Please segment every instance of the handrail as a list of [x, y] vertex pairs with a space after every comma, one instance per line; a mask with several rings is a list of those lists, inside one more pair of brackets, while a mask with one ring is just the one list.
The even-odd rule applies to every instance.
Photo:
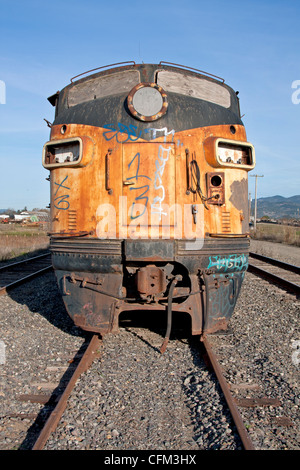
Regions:
[[133, 61], [124, 61], [126, 62], [122, 62], [108, 65], [100, 67], [87, 71], [75, 76], [70, 79], [71, 83], [72, 83], [74, 79], [86, 74], [102, 69], [119, 65], [128, 64], [132, 63], [131, 64], [135, 65], [137, 64]]
[[[191, 67], [169, 62], [167, 61], [160, 61], [159, 66], [163, 64], [170, 65], [186, 69], [195, 71], [202, 74], [212, 77], [219, 80], [223, 83], [225, 82], [225, 79], [210, 73]], [[124, 62], [116, 63], [92, 69], [82, 73], [75, 76], [70, 79], [71, 83], [77, 78], [95, 71], [110, 67], [114, 67], [119, 65], [130, 64], [136, 65], [135, 61], [126, 61]]]
[[177, 64], [165, 61], [160, 61], [159, 65], [166, 64], [175, 66], [187, 69], [196, 71], [206, 75], [210, 76], [219, 80], [223, 83], [225, 82], [225, 79], [222, 78], [207, 72], [194, 68], [188, 66], [180, 65], [182, 64]]
[[110, 196], [113, 192], [112, 188], [110, 186], [110, 162], [109, 158], [112, 153], [112, 149], [108, 149], [108, 151], [105, 157], [105, 188], [109, 195], [110, 193]]

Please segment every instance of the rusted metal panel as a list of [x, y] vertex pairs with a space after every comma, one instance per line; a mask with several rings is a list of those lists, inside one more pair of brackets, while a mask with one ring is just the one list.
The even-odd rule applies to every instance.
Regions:
[[173, 241], [167, 240], [151, 240], [151, 243], [141, 243], [135, 240], [124, 240], [124, 252], [127, 260], [130, 261], [144, 260], [145, 261], [173, 261], [175, 256], [175, 246]]
[[103, 335], [111, 331], [114, 313], [114, 307], [117, 299], [122, 297], [122, 273], [105, 273], [100, 281], [98, 274], [89, 273], [89, 275], [83, 272], [70, 273], [56, 270], [56, 274], [60, 290], [67, 310], [76, 325], [85, 330], [97, 332]]
[[244, 276], [244, 272], [236, 273], [238, 272], [228, 273], [213, 274], [204, 274], [205, 290], [205, 310], [204, 331], [207, 333], [212, 333], [221, 330], [226, 330], [230, 319], [232, 315], [237, 301]]
[[122, 149], [123, 153], [122, 158], [123, 167], [122, 180], [122, 197], [126, 199], [127, 207], [122, 214], [122, 225], [128, 227], [129, 235], [133, 234], [140, 237], [147, 236], [152, 236], [152, 231], [161, 228], [167, 223], [167, 227], [173, 227], [175, 223], [174, 217], [174, 213], [170, 211], [170, 217], [164, 217], [167, 213], [165, 207], [172, 207], [175, 203], [175, 190], [176, 186], [175, 173], [175, 157], [174, 144], [161, 142], [157, 143], [126, 143], [122, 145]]
[[206, 172], [207, 194], [208, 204], [216, 204], [222, 206], [225, 202], [225, 177], [224, 172]]
[[166, 291], [168, 283], [167, 280], [167, 276], [165, 270], [158, 267], [154, 265], [150, 265], [138, 269], [137, 274], [137, 289], [140, 294], [144, 298], [158, 294], [162, 294]]
[[[125, 238], [132, 236], [153, 238], [164, 234], [161, 227], [159, 233], [156, 225], [165, 218], [163, 207], [176, 205], [182, 209], [179, 220], [184, 218], [183, 207], [190, 205], [190, 227], [185, 227], [187, 237], [193, 236], [193, 203], [202, 204], [201, 198], [193, 193], [187, 194], [187, 172], [185, 148], [177, 143], [186, 142], [190, 149], [197, 148], [197, 152], [191, 152], [191, 162], [194, 157], [201, 167], [200, 182], [203, 193], [206, 193], [206, 173], [213, 172], [213, 168], [207, 164], [199, 144], [208, 132], [230, 133], [229, 126], [219, 126], [215, 129], [201, 129], [193, 133], [184, 132], [167, 136], [167, 140], [175, 142], [163, 142], [161, 136], [156, 138], [157, 142], [141, 145], [143, 141], [139, 138], [137, 143], [127, 142], [123, 144], [114, 141], [117, 137], [121, 142], [129, 140], [127, 133], [110, 132], [106, 129], [101, 129], [78, 125], [68, 125], [64, 135], [68, 137], [89, 135], [94, 147], [92, 161], [81, 171], [77, 168], [58, 168], [52, 170], [51, 181], [52, 202], [51, 207], [53, 232], [69, 231], [69, 211], [76, 211], [76, 231], [86, 231], [97, 236]], [[226, 233], [223, 228], [222, 213], [226, 210], [231, 216], [231, 233], [240, 234], [247, 232], [247, 224], [241, 222], [241, 210], [246, 217], [247, 211], [236, 207], [233, 193], [239, 193], [238, 188], [229, 189], [232, 183], [245, 179], [244, 171], [224, 170], [225, 184], [224, 192], [233, 197], [232, 201], [226, 197], [225, 204], [212, 206], [204, 212], [203, 233]], [[97, 225], [101, 228], [102, 213], [97, 211], [101, 204], [109, 204], [115, 209], [114, 222], [107, 225], [107, 232], [99, 233]], [[142, 222], [153, 222], [152, 232], [139, 223], [139, 232], [135, 234], [134, 229], [146, 213], [141, 215], [134, 213], [139, 204], [142, 214], [147, 201], [148, 219]], [[176, 236], [176, 212], [170, 211], [170, 227], [166, 227], [171, 238]], [[51, 139], [61, 138], [60, 127], [53, 126]], [[237, 138], [241, 139], [243, 128], [236, 131]], [[105, 155], [109, 155], [109, 169], [105, 164]], [[107, 170], [109, 174], [109, 188], [107, 188]], [[99, 171], [94, 171], [94, 165], [99, 166]], [[134, 173], [140, 163], [138, 174]], [[106, 192], [102, 192], [101, 188], [106, 188]], [[168, 155], [168, 161], [163, 164]], [[124, 201], [125, 195], [129, 199]], [[148, 176], [143, 178], [139, 175]]]

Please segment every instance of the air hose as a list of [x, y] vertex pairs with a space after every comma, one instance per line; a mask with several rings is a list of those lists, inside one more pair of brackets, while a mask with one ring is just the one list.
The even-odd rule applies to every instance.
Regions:
[[173, 292], [176, 285], [178, 281], [182, 279], [182, 275], [177, 275], [172, 279], [170, 287], [168, 296], [168, 300], [167, 313], [168, 313], [167, 318], [167, 328], [164, 340], [161, 346], [160, 351], [162, 355], [165, 351], [169, 340], [171, 330], [172, 322], [172, 310]]

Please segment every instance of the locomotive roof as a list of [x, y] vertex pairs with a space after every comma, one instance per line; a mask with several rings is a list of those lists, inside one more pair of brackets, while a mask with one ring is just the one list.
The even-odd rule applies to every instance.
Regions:
[[[104, 123], [113, 122], [112, 110], [118, 108], [122, 102], [123, 109], [115, 113], [120, 121], [120, 113], [127, 120], [132, 119], [134, 124], [141, 124], [129, 114], [124, 101], [132, 89], [139, 83], [156, 83], [165, 91], [172, 109], [181, 109], [182, 115], [176, 129], [191, 128], [207, 125], [230, 124], [242, 124], [240, 117], [239, 106], [237, 95], [231, 87], [224, 83], [224, 79], [196, 69], [166, 62], [161, 62], [157, 64], [135, 64], [135, 62], [114, 64], [94, 69], [71, 78], [71, 83], [48, 99], [52, 105], [56, 106], [55, 124], [66, 123], [77, 123], [95, 125], [101, 127]], [[171, 117], [164, 116], [164, 125], [174, 127], [174, 113]], [[188, 114], [184, 116], [184, 106], [188, 110]]]

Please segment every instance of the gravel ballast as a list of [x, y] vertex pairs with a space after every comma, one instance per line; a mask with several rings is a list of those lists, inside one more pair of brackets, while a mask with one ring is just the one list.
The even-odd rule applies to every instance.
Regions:
[[[164, 319], [155, 324], [123, 320], [119, 335], [105, 335], [101, 349], [101, 355], [82, 376], [73, 391], [61, 422], [46, 444], [46, 449], [149, 450], [180, 450], [195, 451], [205, 449], [241, 449], [241, 444], [233, 426], [218, 384], [197, 351], [198, 338], [190, 338], [187, 328], [179, 328], [176, 318], [172, 335], [164, 356], [159, 351], [166, 325]], [[268, 450], [299, 449], [299, 349], [300, 345], [299, 322], [299, 302], [295, 296], [247, 272], [228, 334], [210, 335], [210, 341], [218, 357], [226, 378], [236, 398], [278, 398], [281, 406], [259, 406], [239, 409], [256, 449]], [[26, 394], [56, 395], [63, 384], [65, 371], [72, 369], [73, 357], [89, 336], [73, 325], [66, 313], [57, 289], [54, 274], [50, 273], [23, 286], [0, 298], [1, 343], [6, 348], [0, 366], [0, 449], [31, 449], [37, 434], [38, 424], [48, 410], [47, 405], [20, 400], [20, 396]], [[293, 248], [293, 262], [290, 253], [285, 254], [283, 244], [276, 247], [279, 259], [297, 264], [300, 248]], [[261, 241], [258, 248], [264, 249]]]

